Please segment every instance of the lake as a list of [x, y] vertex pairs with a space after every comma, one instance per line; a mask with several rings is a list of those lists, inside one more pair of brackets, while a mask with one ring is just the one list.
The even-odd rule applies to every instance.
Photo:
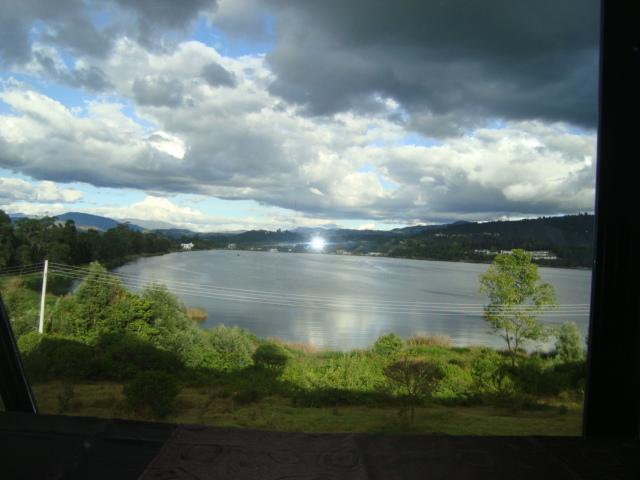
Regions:
[[[188, 306], [205, 308], [209, 314], [203, 328], [221, 324], [246, 328], [260, 337], [276, 336], [288, 341], [310, 343], [317, 346], [343, 350], [369, 347], [380, 334], [394, 332], [405, 338], [417, 333], [448, 335], [454, 345], [472, 345], [503, 346], [503, 340], [492, 333], [481, 316], [486, 297], [478, 293], [478, 276], [489, 267], [485, 264], [477, 264], [344, 255], [213, 250], [174, 253], [156, 257], [141, 258], [114, 271], [130, 279], [131, 288], [153, 281], [163, 283]], [[588, 329], [588, 306], [590, 294], [591, 272], [586, 270], [539, 268], [542, 279], [554, 285], [560, 306], [557, 311], [547, 312], [540, 317], [547, 324], [556, 325], [566, 321], [575, 321], [584, 337]]]

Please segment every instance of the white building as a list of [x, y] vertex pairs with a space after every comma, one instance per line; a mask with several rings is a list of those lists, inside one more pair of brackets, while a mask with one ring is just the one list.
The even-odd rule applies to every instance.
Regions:
[[192, 242], [188, 242], [190, 243], [181, 243], [181, 249], [184, 250], [189, 250], [193, 249], [194, 245]]

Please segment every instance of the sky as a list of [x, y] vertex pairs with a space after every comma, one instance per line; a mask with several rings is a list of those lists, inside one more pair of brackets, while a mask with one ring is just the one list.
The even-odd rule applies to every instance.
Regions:
[[0, 208], [12, 214], [47, 215], [78, 211], [138, 221], [146, 227], [178, 226], [200, 232], [323, 226], [387, 229], [407, 225], [547, 216], [593, 211], [597, 136], [598, 2], [593, 0], [486, 1], [274, 0], [4, 0], [0, 22]]

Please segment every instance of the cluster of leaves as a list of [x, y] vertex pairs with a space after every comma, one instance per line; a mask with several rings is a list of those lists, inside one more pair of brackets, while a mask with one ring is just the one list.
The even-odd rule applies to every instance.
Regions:
[[279, 372], [285, 368], [288, 361], [289, 361], [290, 355], [285, 349], [278, 345], [273, 343], [264, 343], [259, 345], [253, 354], [253, 362], [257, 367]]
[[124, 385], [123, 392], [127, 406], [131, 410], [142, 417], [149, 418], [164, 418], [174, 411], [176, 407], [176, 399], [180, 389], [180, 385], [175, 377], [163, 371], [142, 371], [132, 380]]
[[26, 265], [43, 261], [46, 257], [53, 262], [69, 264], [85, 264], [96, 260], [109, 265], [123, 263], [127, 257], [134, 255], [164, 253], [174, 250], [178, 247], [177, 242], [157, 233], [133, 231], [124, 223], [103, 233], [93, 229], [86, 231], [79, 231], [73, 221], [69, 220], [62, 224], [53, 217], [46, 217], [39, 219], [24, 218], [16, 220], [14, 224], [6, 213], [0, 209], [0, 267]]

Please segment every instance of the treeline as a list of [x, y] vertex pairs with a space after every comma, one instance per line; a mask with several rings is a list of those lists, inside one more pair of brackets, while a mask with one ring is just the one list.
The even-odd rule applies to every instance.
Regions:
[[179, 248], [179, 243], [158, 233], [133, 231], [124, 223], [103, 233], [93, 229], [79, 231], [72, 220], [68, 220], [64, 223], [57, 221], [55, 217], [46, 217], [38, 219], [23, 218], [12, 222], [10, 217], [0, 209], [0, 268], [25, 265], [41, 262], [46, 258], [53, 262], [69, 264], [84, 264], [97, 261], [110, 266], [122, 263], [132, 256], [144, 254], [155, 254], [166, 253]]
[[492, 257], [476, 251], [481, 250], [498, 252], [518, 248], [530, 251], [547, 251], [559, 257], [555, 260], [536, 260], [536, 262], [545, 265], [577, 267], [591, 267], [593, 259], [594, 216], [585, 214], [560, 217], [546, 217], [516, 221], [454, 224], [426, 231], [417, 235], [388, 241], [381, 247], [381, 251], [389, 256], [460, 261], [489, 261]]
[[480, 251], [499, 252], [503, 250], [522, 249], [530, 251], [547, 251], [558, 258], [551, 260], [535, 260], [538, 264], [562, 267], [591, 267], [593, 258], [594, 215], [579, 214], [560, 217], [546, 217], [516, 221], [503, 221], [480, 223], [459, 223], [437, 226], [410, 227], [389, 231], [337, 229], [306, 232], [257, 230], [234, 234], [203, 234], [185, 235], [183, 231], [174, 232], [183, 243], [193, 242], [195, 249], [224, 248], [233, 243], [237, 249], [261, 249], [278, 248], [286, 251], [303, 252], [308, 250], [308, 243], [314, 235], [322, 236], [327, 242], [324, 252], [329, 253], [345, 252], [357, 255], [365, 255], [375, 252], [382, 255], [395, 257], [450, 261], [489, 262], [494, 257]]

